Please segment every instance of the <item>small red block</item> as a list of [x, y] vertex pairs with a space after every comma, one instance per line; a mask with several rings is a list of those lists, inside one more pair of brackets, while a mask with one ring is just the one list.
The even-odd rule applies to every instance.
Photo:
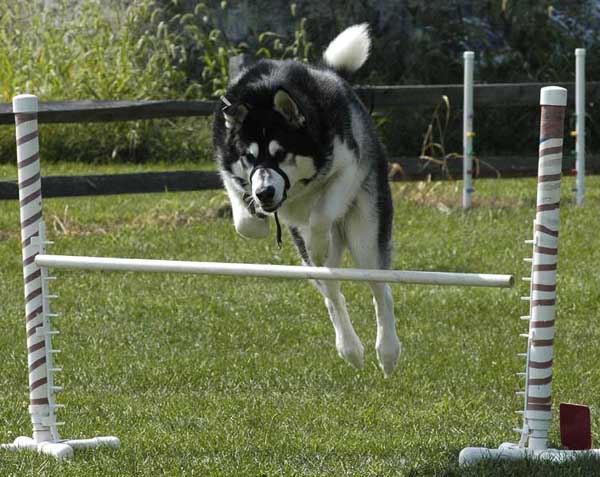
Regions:
[[559, 408], [560, 414], [560, 425], [561, 443], [564, 448], [572, 450], [586, 450], [592, 448], [591, 421], [590, 409], [588, 406], [569, 403], [561, 403]]

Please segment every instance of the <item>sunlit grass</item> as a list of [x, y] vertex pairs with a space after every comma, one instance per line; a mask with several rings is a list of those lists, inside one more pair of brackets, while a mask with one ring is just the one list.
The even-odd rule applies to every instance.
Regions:
[[[516, 372], [523, 366], [515, 352], [523, 350], [523, 324], [525, 283], [512, 290], [394, 286], [395, 309], [404, 350], [397, 373], [386, 381], [377, 366], [374, 350], [375, 320], [368, 288], [360, 284], [343, 284], [352, 320], [366, 347], [366, 367], [358, 373], [336, 356], [333, 331], [321, 298], [307, 282], [147, 274], [143, 275], [60, 271], [51, 291], [58, 293], [60, 365], [64, 367], [61, 417], [67, 422], [61, 433], [68, 438], [115, 434], [124, 442], [120, 449], [78, 453], [69, 465], [39, 455], [0, 453], [0, 475], [236, 475], [595, 475], [597, 461], [557, 466], [528, 463], [486, 464], [468, 471], [457, 467], [458, 451], [469, 445], [493, 446], [517, 439], [511, 429], [519, 424]], [[279, 251], [273, 237], [258, 242], [238, 238], [229, 219], [213, 213], [225, 202], [222, 191], [45, 200], [45, 214], [53, 240], [52, 253], [293, 264], [299, 263], [288, 236]], [[526, 275], [530, 245], [522, 244], [530, 235], [535, 203], [535, 179], [477, 181], [476, 207], [466, 214], [459, 208], [460, 183], [393, 184], [396, 207], [394, 268], [402, 269], [472, 271]], [[600, 381], [596, 372], [600, 298], [598, 218], [600, 179], [589, 178], [586, 208], [574, 208], [571, 195], [572, 177], [563, 180], [554, 399], [591, 404], [595, 437], [597, 436]], [[27, 410], [27, 382], [17, 203], [4, 201], [0, 205], [0, 281], [0, 354], [4, 368], [0, 378], [0, 443], [31, 432]], [[559, 443], [558, 422], [551, 429], [551, 442]], [[54, 226], [53, 217], [60, 218], [66, 227]]]

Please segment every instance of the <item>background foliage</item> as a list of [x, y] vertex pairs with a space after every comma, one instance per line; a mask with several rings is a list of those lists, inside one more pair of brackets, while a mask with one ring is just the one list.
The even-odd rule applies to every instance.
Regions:
[[[371, 61], [354, 79], [356, 83], [387, 84], [461, 83], [462, 79], [462, 53], [466, 48], [476, 50], [476, 82], [573, 81], [573, 49], [587, 47], [587, 74], [590, 79], [600, 76], [597, 33], [600, 29], [600, 2], [594, 0], [561, 2], [500, 0], [435, 2], [370, 0], [320, 2], [309, 0], [291, 4], [282, 0], [259, 0], [252, 2], [169, 0], [35, 0], [31, 2], [0, 2], [0, 100], [8, 102], [15, 93], [33, 92], [43, 100], [92, 99], [205, 99], [221, 94], [228, 83], [228, 58], [243, 52], [251, 58], [292, 58], [317, 62], [323, 48], [336, 32], [353, 23], [369, 21], [375, 39]], [[44, 160], [143, 162], [210, 160], [209, 125], [203, 118], [182, 120], [138, 121], [124, 123], [44, 126]], [[512, 108], [482, 111], [476, 110], [477, 152], [484, 154], [516, 154], [535, 149], [535, 108]], [[399, 111], [381, 122], [381, 129], [391, 154], [417, 156], [432, 111], [416, 109]], [[461, 118], [457, 105], [451, 105], [451, 119], [446, 137], [447, 151], [460, 151]], [[0, 161], [13, 161], [13, 130], [0, 127]], [[591, 150], [598, 150], [592, 136], [599, 132], [597, 107], [590, 105]]]

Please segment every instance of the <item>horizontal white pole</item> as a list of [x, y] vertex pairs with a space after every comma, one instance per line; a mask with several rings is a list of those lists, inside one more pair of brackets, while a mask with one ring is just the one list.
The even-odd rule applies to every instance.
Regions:
[[440, 285], [474, 286], [483, 287], [513, 287], [514, 279], [512, 275], [463, 273], [361, 269], [354, 269], [277, 265], [233, 263], [203, 262], [120, 258], [50, 255], [41, 254], [36, 256], [35, 263], [39, 266], [55, 268], [96, 270], [147, 272], [190, 273], [213, 275], [229, 275], [259, 277], [300, 279], [337, 280]]

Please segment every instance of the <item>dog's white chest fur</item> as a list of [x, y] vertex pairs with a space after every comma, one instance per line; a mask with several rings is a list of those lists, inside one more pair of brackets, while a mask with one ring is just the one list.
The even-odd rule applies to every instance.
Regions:
[[[279, 210], [280, 217], [287, 224], [297, 226], [308, 226], [311, 220], [311, 216], [326, 214], [335, 221], [341, 218], [354, 199], [365, 174], [360, 172], [358, 157], [337, 135], [333, 142], [333, 153], [330, 159], [330, 168], [322, 175], [307, 184], [301, 181], [296, 182], [294, 186], [289, 192], [289, 198]], [[311, 158], [302, 158], [296, 166], [306, 169], [313, 167]], [[339, 183], [344, 185], [346, 193], [336, 194], [338, 187], [334, 185]]]

